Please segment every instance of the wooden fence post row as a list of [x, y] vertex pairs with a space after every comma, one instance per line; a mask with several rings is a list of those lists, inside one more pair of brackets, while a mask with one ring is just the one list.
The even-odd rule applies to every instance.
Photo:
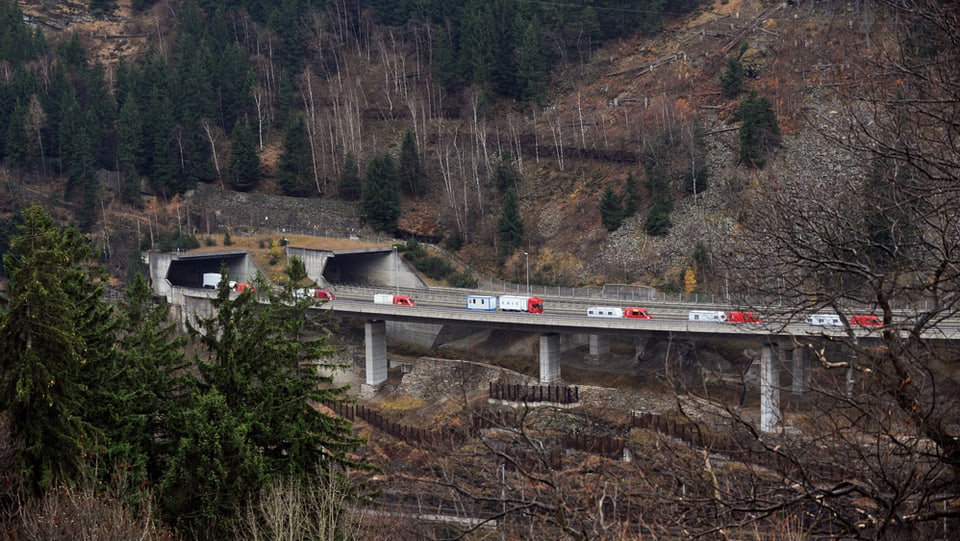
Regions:
[[543, 402], [570, 404], [579, 402], [579, 388], [555, 385], [533, 385], [509, 384], [489, 382], [489, 397], [493, 399], [512, 401]]

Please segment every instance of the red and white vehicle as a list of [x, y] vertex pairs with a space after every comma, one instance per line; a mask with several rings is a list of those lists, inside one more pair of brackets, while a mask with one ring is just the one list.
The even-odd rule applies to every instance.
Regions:
[[499, 296], [499, 306], [501, 311], [515, 311], [533, 313], [543, 313], [543, 299], [538, 297], [526, 296]]
[[379, 294], [374, 294], [374, 304], [386, 304], [408, 306], [415, 306], [416, 302], [409, 296], [405, 295]]
[[321, 300], [331, 301], [336, 298], [334, 294], [330, 289], [298, 288], [293, 293], [295, 298], [314, 298]]

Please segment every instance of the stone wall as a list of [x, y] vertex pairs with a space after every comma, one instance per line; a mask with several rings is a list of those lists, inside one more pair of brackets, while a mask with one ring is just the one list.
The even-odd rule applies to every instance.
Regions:
[[421, 357], [417, 359], [411, 371], [404, 375], [399, 391], [415, 398], [428, 399], [444, 396], [449, 397], [454, 396], [471, 395], [488, 390], [490, 382], [501, 382], [511, 384], [536, 384], [537, 380], [506, 369], [474, 362]]

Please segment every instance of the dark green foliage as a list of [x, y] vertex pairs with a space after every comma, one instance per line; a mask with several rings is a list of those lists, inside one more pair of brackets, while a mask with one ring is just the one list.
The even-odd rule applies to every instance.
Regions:
[[500, 251], [501, 255], [507, 255], [512, 253], [517, 249], [522, 246], [524, 238], [524, 226], [519, 207], [519, 201], [517, 196], [515, 190], [511, 188], [506, 193], [504, 200], [502, 213], [498, 223], [498, 229], [500, 244]]
[[338, 190], [339, 197], [346, 201], [356, 201], [360, 200], [362, 192], [358, 166], [355, 158], [352, 153], [348, 152], [345, 158]]
[[240, 124], [235, 127], [231, 143], [230, 155], [228, 167], [228, 176], [231, 187], [239, 191], [250, 191], [256, 186], [262, 175], [261, 166], [254, 136], [247, 124]]
[[539, 18], [535, 16], [524, 25], [521, 32], [517, 54], [517, 67], [516, 71], [517, 85], [517, 97], [520, 101], [538, 103], [544, 96], [548, 65], [540, 34], [541, 30]]
[[316, 299], [293, 299], [294, 272], [281, 293], [258, 287], [269, 296], [269, 303], [263, 304], [249, 291], [233, 297], [226, 281], [221, 282], [213, 316], [199, 320], [190, 333], [206, 354], [200, 362], [200, 377], [190, 405], [172, 416], [171, 429], [179, 441], [162, 481], [165, 506], [182, 526], [204, 534], [204, 538], [225, 538], [226, 524], [243, 501], [257, 490], [268, 476], [285, 475], [308, 478], [326, 474], [331, 463], [348, 467], [361, 466], [346, 455], [361, 442], [352, 436], [352, 426], [345, 420], [327, 415], [312, 407], [311, 403], [335, 403], [345, 399], [345, 388], [332, 386], [332, 377], [319, 374], [335, 367], [325, 362], [333, 351], [327, 344], [329, 332], [325, 326], [327, 314], [312, 309]]
[[107, 14], [111, 14], [116, 8], [116, 0], [89, 0], [89, 8], [93, 13], [102, 15]]
[[121, 173], [124, 177], [123, 190], [122, 196], [125, 201], [130, 202], [138, 201], [140, 193], [140, 181], [137, 170], [144, 165], [143, 127], [140, 109], [135, 97], [131, 95], [122, 105], [118, 119], [117, 134], [118, 145], [117, 150], [117, 160]]
[[425, 174], [420, 159], [416, 143], [411, 132], [407, 131], [402, 142], [400, 152], [398, 173], [400, 178], [400, 186], [404, 193], [413, 197], [418, 198], [424, 193], [426, 184], [425, 181]]
[[119, 307], [117, 354], [101, 366], [94, 377], [98, 379], [89, 386], [95, 397], [91, 410], [95, 424], [102, 429], [105, 436], [104, 476], [118, 473], [112, 468], [123, 468], [127, 474], [128, 490], [135, 492], [143, 482], [159, 478], [162, 458], [168, 454], [171, 441], [165, 438], [159, 440], [156, 435], [166, 433], [166, 420], [182, 407], [185, 397], [182, 393], [185, 383], [181, 374], [188, 365], [182, 351], [186, 339], [177, 334], [175, 324], [169, 319], [170, 309], [166, 302], [154, 302], [153, 294], [142, 274], [137, 273]]
[[647, 234], [653, 236], [667, 236], [672, 225], [670, 218], [670, 207], [662, 203], [655, 203], [651, 208], [644, 225]]
[[47, 45], [40, 30], [32, 31], [24, 21], [23, 14], [16, 0], [0, 0], [0, 61], [8, 61], [14, 66], [19, 66], [25, 61], [30, 60], [46, 51]]
[[723, 95], [728, 98], [734, 98], [738, 96], [743, 88], [744, 75], [742, 65], [737, 57], [727, 57], [725, 69], [721, 71], [719, 78]]
[[647, 189], [652, 200], [652, 204], [644, 223], [646, 234], [654, 236], [663, 236], [667, 235], [672, 224], [670, 218], [673, 207], [673, 199], [670, 189], [670, 184], [665, 171], [655, 160], [648, 158], [645, 164], [647, 179]]
[[[463, 287], [452, 283], [453, 280], [460, 280], [465, 279], [459, 275], [447, 260], [437, 256], [431, 255], [416, 239], [411, 238], [404, 244], [397, 246], [404, 258], [429, 277], [436, 280], [446, 280], [451, 281], [451, 286], [456, 287]], [[471, 277], [472, 284], [476, 285], [476, 280]]]
[[8, 117], [6, 127], [5, 142], [2, 154], [6, 159], [8, 164], [13, 167], [20, 168], [24, 167], [27, 163], [27, 149], [28, 141], [25, 126], [26, 107], [18, 100], [12, 112]]
[[399, 178], [394, 165], [393, 159], [388, 155], [380, 155], [373, 158], [368, 167], [366, 182], [363, 191], [363, 208], [366, 220], [374, 230], [391, 234], [395, 232], [401, 212], [399, 186]]
[[180, 230], [178, 231], [164, 233], [159, 236], [157, 249], [161, 251], [178, 251], [198, 248], [200, 244], [197, 238], [191, 233]]
[[229, 229], [227, 229], [224, 233], [223, 241], [223, 245], [226, 246], [232, 246], [234, 243]]
[[168, 425], [172, 433], [176, 435], [175, 445], [160, 482], [161, 504], [169, 520], [180, 530], [193, 533], [199, 539], [224, 540], [229, 539], [232, 518], [237, 514], [241, 505], [265, 479], [264, 459], [250, 441], [251, 425], [244, 411], [235, 409], [218, 389], [214, 387], [204, 391], [195, 391], [190, 397], [191, 406], [172, 412]]
[[614, 192], [613, 187], [607, 184], [600, 202], [599, 209], [602, 223], [607, 231], [614, 231], [620, 227], [624, 219], [625, 214], [622, 202], [622, 197]]
[[75, 229], [57, 229], [49, 215], [41, 207], [35, 206], [22, 211], [23, 223], [3, 260], [8, 281], [9, 305], [0, 333], [0, 410], [6, 411], [10, 420], [13, 437], [20, 450], [19, 465], [29, 487], [35, 491], [45, 490], [58, 481], [76, 479], [79, 472], [83, 453], [92, 442], [94, 430], [81, 416], [86, 395], [81, 374], [88, 362], [101, 352], [88, 350], [88, 341], [102, 342], [106, 338], [94, 336], [89, 315], [102, 312], [102, 283], [89, 244]]
[[279, 160], [279, 183], [285, 195], [295, 196], [307, 196], [316, 189], [310, 181], [312, 174], [310, 154], [305, 125], [303, 117], [299, 115], [293, 121], [288, 123], [283, 134], [282, 150]]
[[778, 123], [770, 102], [766, 98], [758, 96], [755, 91], [751, 91], [741, 102], [736, 112], [736, 118], [743, 122], [739, 131], [740, 153], [740, 162], [750, 167], [761, 168], [765, 165], [767, 152], [771, 149], [779, 146], [781, 139]]
[[430, 67], [434, 77], [440, 85], [449, 91], [454, 90], [460, 83], [456, 49], [456, 45], [448, 30], [447, 25], [441, 25], [433, 41], [432, 60]]

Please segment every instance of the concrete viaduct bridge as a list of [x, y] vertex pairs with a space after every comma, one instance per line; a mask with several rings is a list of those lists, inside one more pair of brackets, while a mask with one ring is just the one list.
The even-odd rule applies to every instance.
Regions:
[[[333, 287], [338, 298], [322, 307], [338, 317], [365, 318], [365, 386], [376, 388], [386, 381], [388, 366], [386, 340], [389, 335], [431, 347], [478, 329], [501, 329], [539, 334], [539, 379], [542, 384], [560, 381], [560, 356], [563, 346], [561, 338], [588, 337], [590, 355], [608, 354], [611, 336], [630, 336], [640, 349], [651, 338], [669, 338], [693, 341], [711, 339], [747, 339], [760, 345], [761, 430], [768, 432], [780, 428], [780, 367], [787, 361], [791, 362], [791, 392], [801, 393], [808, 389], [810, 381], [809, 349], [794, 344], [815, 341], [829, 335], [844, 336], [846, 329], [820, 327], [803, 324], [737, 324], [687, 320], [688, 306], [645, 306], [655, 314], [651, 320], [586, 317], [587, 306], [622, 304], [610, 299], [579, 297], [545, 297], [545, 314], [467, 310], [464, 301], [468, 294], [494, 295], [502, 292], [427, 287], [404, 263], [392, 247], [337, 251], [322, 251], [288, 247], [286, 255], [300, 257], [306, 265], [308, 275], [323, 287]], [[249, 255], [242, 251], [148, 253], [151, 280], [156, 294], [165, 296], [182, 327], [190, 318], [210, 316], [216, 291], [202, 288], [202, 274], [227, 269], [232, 279], [252, 282], [258, 270]], [[399, 293], [413, 296], [418, 306], [373, 304], [373, 293]], [[865, 328], [856, 330], [859, 338], [870, 339], [879, 331]], [[730, 307], [697, 305], [697, 309], [725, 310]]]

